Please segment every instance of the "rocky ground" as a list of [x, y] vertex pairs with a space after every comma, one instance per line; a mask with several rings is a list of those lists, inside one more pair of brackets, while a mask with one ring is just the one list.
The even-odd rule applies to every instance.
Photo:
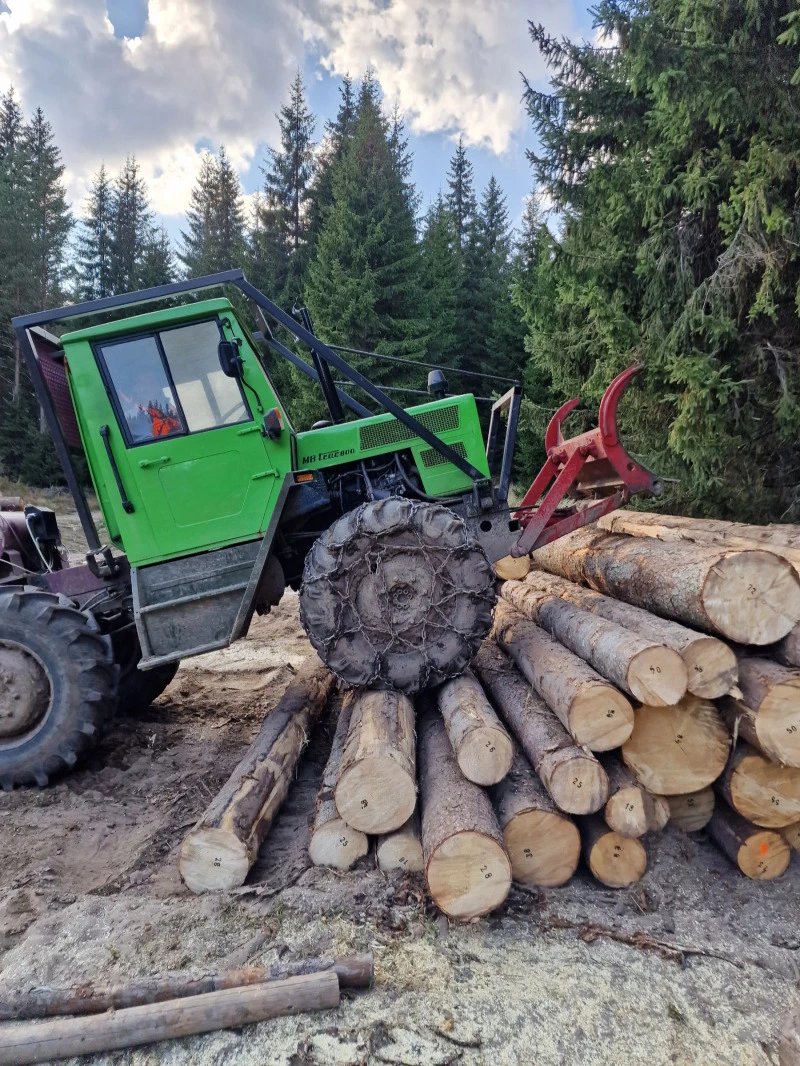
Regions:
[[690, 838], [672, 829], [646, 842], [650, 866], [640, 886], [618, 893], [594, 883], [584, 870], [562, 890], [513, 890], [505, 906], [487, 919], [464, 927], [450, 924], [427, 902], [421, 878], [382, 876], [369, 856], [347, 875], [309, 867], [306, 847], [313, 800], [330, 743], [335, 706], [312, 740], [290, 795], [243, 890], [195, 898], [179, 881], [176, 856], [183, 836], [219, 788], [310, 649], [297, 622], [297, 597], [289, 594], [275, 613], [254, 623], [249, 639], [227, 650], [185, 663], [170, 688], [153, 706], [113, 722], [101, 744], [81, 768], [44, 791], [25, 789], [0, 796], [0, 981], [7, 992], [42, 985], [63, 986], [91, 979], [118, 980], [170, 970], [216, 968], [260, 931], [268, 935], [250, 961], [264, 964], [325, 953], [375, 952], [377, 979], [371, 992], [347, 995], [339, 1009], [81, 1060], [101, 1064], [340, 1066], [367, 1064], [526, 1066], [777, 1064], [777, 1034], [786, 1012], [798, 1002], [800, 931], [797, 923], [798, 863], [778, 881], [756, 885], [739, 875], [702, 834]]

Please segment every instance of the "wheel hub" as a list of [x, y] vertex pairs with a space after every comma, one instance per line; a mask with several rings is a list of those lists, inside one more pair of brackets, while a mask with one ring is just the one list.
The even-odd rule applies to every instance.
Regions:
[[16, 737], [31, 731], [44, 719], [50, 704], [51, 687], [48, 675], [38, 657], [21, 645], [8, 641], [0, 641], [0, 738]]

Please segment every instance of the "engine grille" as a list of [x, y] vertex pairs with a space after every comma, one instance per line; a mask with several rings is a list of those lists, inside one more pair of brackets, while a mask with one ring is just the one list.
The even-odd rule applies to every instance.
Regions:
[[[426, 449], [420, 452], [420, 456], [422, 463], [425, 468], [429, 468], [434, 467], [448, 463], [448, 459], [440, 453], [434, 449]], [[467, 455], [465, 446], [461, 442], [457, 442], [450, 445], [453, 451], [462, 458], [466, 459]]]
[[[391, 445], [412, 439], [416, 436], [409, 428], [397, 419], [360, 427], [360, 443], [362, 451]], [[449, 406], [426, 412], [422, 412], [414, 417], [426, 428], [437, 435], [458, 429], [460, 425], [459, 405], [454, 404]]]

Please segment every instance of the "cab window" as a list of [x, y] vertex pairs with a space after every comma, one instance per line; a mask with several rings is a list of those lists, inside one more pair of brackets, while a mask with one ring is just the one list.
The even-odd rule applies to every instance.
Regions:
[[187, 421], [189, 433], [251, 420], [238, 381], [225, 375], [220, 366], [218, 355], [220, 332], [216, 319], [162, 331], [160, 338], [179, 400]]
[[161, 356], [156, 338], [151, 335], [101, 346], [101, 352], [111, 380], [128, 437], [134, 444], [177, 435], [186, 432]]

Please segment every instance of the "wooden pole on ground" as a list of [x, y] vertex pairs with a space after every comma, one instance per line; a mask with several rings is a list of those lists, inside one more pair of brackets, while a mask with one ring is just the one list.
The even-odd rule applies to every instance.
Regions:
[[124, 984], [96, 985], [91, 983], [68, 988], [36, 988], [20, 994], [4, 994], [0, 1001], [0, 1021], [27, 1020], [65, 1015], [82, 1015], [99, 1013], [241, 987], [326, 971], [336, 972], [340, 988], [370, 988], [374, 979], [374, 965], [371, 953], [339, 958], [323, 956], [265, 967], [250, 967], [192, 976], [183, 970], [156, 977], [147, 977]]
[[491, 803], [484, 790], [463, 777], [458, 767], [440, 715], [428, 704], [418, 723], [422, 812], [422, 838], [426, 879], [431, 896], [438, 907], [451, 918], [466, 920], [486, 914], [498, 907], [507, 897], [511, 882], [511, 866]]
[[579, 832], [571, 819], [559, 811], [522, 751], [517, 747], [511, 769], [506, 777], [492, 788], [490, 792], [511, 864], [513, 878], [516, 882], [544, 887], [554, 887], [564, 884], [572, 877], [579, 862], [581, 845]]
[[492, 785], [502, 780], [509, 771], [513, 758], [513, 745], [510, 737], [491, 706], [479, 682], [468, 668], [461, 676], [444, 683], [437, 691], [438, 705], [460, 769], [467, 779], [482, 786]]
[[555, 713], [576, 742], [594, 751], [606, 751], [620, 746], [630, 735], [633, 725], [633, 710], [629, 702], [619, 691], [576, 655], [554, 640], [541, 628], [523, 617], [506, 602], [501, 600], [496, 607], [494, 630], [497, 643], [508, 653], [531, 684]]
[[709, 835], [723, 853], [749, 878], [759, 880], [768, 880], [782, 875], [788, 866], [791, 854], [789, 845], [781, 834], [775, 831], [757, 827], [722, 802], [717, 804], [708, 826]]
[[687, 668], [680, 655], [663, 644], [653, 643], [618, 624], [575, 606], [559, 597], [555, 591], [537, 589], [531, 582], [507, 581], [501, 586], [501, 595], [523, 615], [543, 628], [555, 639], [596, 669], [599, 674], [642, 703], [655, 706], [676, 704], [686, 693], [688, 682]]
[[552, 591], [568, 602], [624, 627], [650, 642], [665, 645], [682, 656], [687, 671], [689, 692], [702, 698], [715, 699], [727, 694], [736, 683], [738, 676], [736, 656], [729, 646], [719, 639], [698, 632], [671, 620], [662, 618], [641, 608], [615, 599], [543, 571], [532, 571], [525, 581], [538, 591]]
[[731, 737], [712, 703], [688, 696], [676, 706], [656, 708], [642, 707], [637, 710], [633, 732], [621, 749], [623, 761], [642, 785], [654, 794], [668, 796], [695, 792], [711, 784], [723, 771], [728, 759]]
[[600, 817], [595, 815], [580, 819], [580, 828], [584, 860], [595, 878], [609, 888], [625, 888], [640, 880], [646, 871], [647, 859], [645, 850], [639, 839], [626, 838], [613, 831]]
[[626, 838], [636, 839], [649, 831], [661, 831], [669, 820], [669, 804], [663, 796], [651, 794], [641, 785], [616, 755], [606, 755], [600, 760], [609, 778], [610, 795], [603, 812], [606, 823], [613, 831]]
[[399, 870], [410, 872], [420, 872], [424, 870], [424, 864], [418, 816], [416, 812], [404, 825], [392, 833], [380, 837], [376, 847], [376, 855], [378, 866], [384, 872]]
[[688, 543], [670, 543], [606, 533], [589, 526], [568, 535], [534, 552], [533, 561], [538, 567], [572, 580], [586, 582], [595, 590], [743, 644], [769, 645], [785, 637], [800, 619], [800, 578], [789, 562], [767, 551], [736, 551]]
[[695, 792], [667, 797], [670, 813], [670, 823], [685, 832], [695, 832], [705, 828], [710, 820], [715, 808], [715, 792], [710, 786]]
[[335, 684], [335, 677], [315, 659], [309, 661], [287, 688], [226, 784], [182, 843], [179, 855], [179, 871], [187, 886], [196, 893], [236, 887], [243, 884], [272, 823], [286, 796], [298, 761], [307, 741], [312, 726], [322, 711]]
[[571, 814], [592, 813], [602, 808], [608, 796], [608, 779], [597, 758], [586, 749], [576, 745], [553, 712], [533, 690], [492, 640], [486, 640], [480, 650], [473, 665], [496, 707], [516, 737], [554, 803], [561, 810]]
[[339, 778], [335, 788], [336, 809], [347, 824], [364, 833], [384, 834], [399, 828], [412, 814], [416, 805], [415, 730], [414, 708], [410, 698], [398, 692], [360, 689], [348, 693], [344, 700], [352, 704], [350, 723], [341, 762]]
[[725, 771], [715, 784], [717, 790], [737, 812], [759, 827], [781, 829], [800, 820], [800, 769], [781, 766], [772, 762], [757, 750], [746, 743], [740, 741], [731, 756]]
[[800, 767], [800, 671], [789, 669], [768, 659], [759, 657], [739, 656], [741, 701], [728, 698], [720, 702], [720, 706], [730, 727], [774, 761], [789, 766]]
[[350, 724], [352, 701], [345, 701], [339, 713], [330, 753], [316, 801], [315, 814], [309, 845], [309, 856], [315, 865], [328, 866], [343, 870], [349, 869], [361, 857], [367, 854], [369, 847], [368, 836], [348, 825], [337, 811], [334, 800], [334, 790], [338, 779], [343, 751]]
[[13, 1024], [0, 1029], [0, 1066], [18, 1066], [144, 1045], [163, 1040], [237, 1027], [291, 1014], [336, 1007], [339, 1002], [339, 982], [335, 972], [327, 972], [245, 987], [240, 987], [84, 1017], [52, 1020], [34, 1024], [26, 1023]]

